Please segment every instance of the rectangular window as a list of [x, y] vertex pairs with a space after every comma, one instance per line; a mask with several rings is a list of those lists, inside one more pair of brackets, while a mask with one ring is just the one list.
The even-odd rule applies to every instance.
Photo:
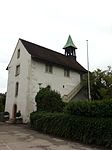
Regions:
[[46, 72], [49, 73], [53, 73], [53, 69], [52, 65], [50, 65], [46, 64], [45, 69]]
[[20, 49], [18, 49], [17, 54], [17, 59], [20, 58]]
[[15, 97], [17, 97], [18, 96], [19, 84], [20, 83], [16, 82], [15, 89]]
[[17, 65], [16, 68], [16, 73], [15, 74], [16, 76], [20, 74], [20, 65]]
[[70, 77], [70, 70], [68, 69], [64, 69], [64, 76], [66, 77]]

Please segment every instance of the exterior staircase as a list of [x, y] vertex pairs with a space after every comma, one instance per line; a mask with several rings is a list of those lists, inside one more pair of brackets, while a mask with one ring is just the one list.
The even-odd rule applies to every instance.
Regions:
[[62, 98], [64, 102], [68, 102], [73, 99], [74, 96], [81, 90], [83, 86], [82, 83], [79, 83], [68, 95], [64, 95]]

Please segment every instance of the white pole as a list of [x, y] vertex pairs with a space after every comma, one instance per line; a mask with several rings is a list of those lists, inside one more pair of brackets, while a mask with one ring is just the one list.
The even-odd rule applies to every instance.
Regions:
[[88, 74], [88, 96], [89, 100], [91, 100], [91, 96], [90, 85], [90, 80], [89, 67], [89, 58], [88, 45], [88, 40], [86, 40], [87, 44], [87, 62]]

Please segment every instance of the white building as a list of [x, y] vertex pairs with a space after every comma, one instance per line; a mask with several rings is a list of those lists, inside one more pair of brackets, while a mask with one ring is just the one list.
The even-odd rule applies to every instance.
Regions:
[[70, 36], [69, 36], [68, 40], [65, 46], [64, 45], [65, 55], [62, 54], [51, 50], [49, 49], [21, 39], [19, 39], [16, 47], [9, 64], [7, 68], [8, 72], [8, 78], [7, 93], [5, 111], [8, 111], [10, 114], [10, 118], [15, 118], [15, 115], [18, 110], [20, 110], [22, 115], [23, 119], [24, 122], [28, 122], [30, 113], [36, 109], [35, 97], [40, 87], [45, 87], [49, 84], [53, 90], [55, 90], [60, 93], [63, 99], [63, 100], [68, 101], [72, 99], [77, 93], [81, 88], [80, 84], [81, 82], [82, 75], [87, 72], [86, 69], [81, 66], [76, 60], [76, 56], [75, 49], [77, 49], [72, 40]]

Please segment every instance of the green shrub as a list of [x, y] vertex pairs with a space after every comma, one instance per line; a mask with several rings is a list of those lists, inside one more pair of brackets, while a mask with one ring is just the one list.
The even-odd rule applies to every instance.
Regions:
[[76, 116], [71, 115], [62, 113], [42, 113], [34, 112], [36, 113], [32, 113], [30, 117], [31, 121], [31, 125], [34, 129], [43, 133], [45, 133], [57, 136], [62, 137], [69, 139], [75, 140], [76, 141], [80, 141], [87, 144], [93, 144], [102, 145], [106, 147], [112, 147], [112, 118], [95, 118]]
[[110, 100], [94, 101], [85, 101], [69, 102], [68, 105], [64, 108], [64, 112], [72, 115], [84, 116], [95, 117], [112, 117], [112, 99]]
[[4, 107], [3, 104], [0, 103], [0, 112], [3, 112], [4, 111]]
[[60, 95], [60, 94], [55, 91], [51, 90], [50, 86], [45, 87], [47, 88], [42, 88], [37, 94], [35, 98], [35, 100], [37, 104], [37, 111], [41, 111], [54, 112], [59, 112], [63, 111], [64, 103], [64, 101], [63, 103]]
[[6, 95], [7, 94], [0, 93], [0, 112], [4, 112], [5, 107]]

